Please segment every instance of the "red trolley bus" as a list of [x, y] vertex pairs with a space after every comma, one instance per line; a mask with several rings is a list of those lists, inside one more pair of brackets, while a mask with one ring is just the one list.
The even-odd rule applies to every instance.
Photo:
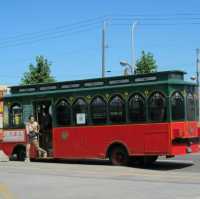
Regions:
[[[143, 162], [154, 162], [158, 156], [174, 157], [173, 156], [199, 152], [200, 150], [197, 123], [198, 125], [198, 108], [197, 85], [184, 80], [184, 72], [180, 71], [167, 71], [148, 74], [112, 77], [73, 81], [62, 82], [24, 86], [14, 86], [10, 88], [10, 94], [4, 97], [4, 137], [0, 147], [9, 157], [14, 157], [22, 161], [25, 157], [25, 147], [26, 141], [25, 124], [30, 114], [32, 114], [36, 117], [40, 125], [41, 132], [40, 145], [48, 151], [49, 157], [60, 159], [90, 159], [109, 158], [114, 165], [125, 165], [131, 159]], [[32, 146], [31, 153], [31, 158], [37, 158], [37, 153]]]

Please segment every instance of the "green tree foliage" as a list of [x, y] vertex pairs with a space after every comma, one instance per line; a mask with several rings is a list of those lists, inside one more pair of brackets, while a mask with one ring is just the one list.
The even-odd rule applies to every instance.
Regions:
[[24, 73], [24, 75], [21, 80], [21, 84], [24, 85], [34, 84], [43, 83], [48, 83], [55, 82], [55, 80], [53, 76], [51, 76], [51, 72], [50, 67], [51, 67], [51, 63], [49, 63], [47, 59], [42, 56], [37, 56], [36, 59], [36, 64], [35, 66], [32, 64], [29, 65], [29, 71]]
[[155, 72], [157, 71], [157, 67], [156, 62], [153, 56], [150, 52], [146, 53], [144, 52], [146, 51], [142, 51], [142, 55], [141, 55], [140, 59], [137, 60], [136, 65], [136, 74], [142, 74]]

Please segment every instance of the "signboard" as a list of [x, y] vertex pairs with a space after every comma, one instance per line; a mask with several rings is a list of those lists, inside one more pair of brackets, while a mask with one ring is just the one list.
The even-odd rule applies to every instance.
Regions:
[[100, 86], [104, 85], [104, 82], [88, 82], [83, 85], [86, 87], [91, 87], [96, 86]]
[[25, 131], [21, 130], [6, 130], [8, 131], [4, 131], [3, 142], [24, 142], [25, 140]]
[[62, 88], [67, 88], [65, 89], [70, 88], [76, 88], [80, 87], [80, 84], [66, 84], [65, 86], [65, 84], [60, 87]]
[[56, 86], [43, 86], [45, 87], [40, 87], [41, 92], [42, 91], [49, 90], [53, 90], [57, 88]]
[[111, 85], [118, 84], [125, 84], [130, 82], [130, 80], [128, 79], [124, 79], [120, 80], [113, 80], [109, 81], [110, 86]]
[[156, 80], [158, 78], [155, 76], [151, 76], [153, 77], [147, 77], [137, 78], [136, 77], [135, 82], [139, 82], [150, 81]]
[[19, 89], [19, 92], [32, 92], [36, 90], [35, 88], [22, 88], [24, 89]]
[[86, 124], [86, 114], [84, 113], [77, 113], [76, 116], [76, 120], [77, 124]]

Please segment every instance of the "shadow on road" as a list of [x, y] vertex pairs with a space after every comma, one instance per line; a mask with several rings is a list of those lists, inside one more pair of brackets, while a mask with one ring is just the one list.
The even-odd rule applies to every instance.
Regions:
[[[181, 162], [174, 160], [173, 161], [169, 160], [165, 161], [161, 160], [159, 160], [154, 163], [150, 165], [140, 165], [136, 163], [132, 163], [128, 165], [129, 168], [134, 167], [132, 168], [155, 170], [165, 171], [172, 170], [183, 169], [187, 167], [192, 167], [194, 164], [191, 162]], [[48, 159], [46, 160], [34, 160], [34, 162], [47, 163], [51, 163], [68, 164], [72, 164], [89, 165], [95, 165], [112, 166], [112, 164], [107, 160], [62, 160]]]
[[184, 162], [168, 161], [159, 161], [159, 160], [154, 163], [150, 165], [140, 166], [142, 165], [132, 164], [131, 167], [146, 169], [153, 170], [165, 171], [174, 170], [183, 169], [187, 167], [192, 167], [194, 164], [191, 162]]

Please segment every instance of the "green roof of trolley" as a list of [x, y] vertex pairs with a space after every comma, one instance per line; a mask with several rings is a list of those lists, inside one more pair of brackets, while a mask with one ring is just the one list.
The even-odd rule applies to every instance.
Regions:
[[119, 76], [102, 78], [88, 79], [84, 80], [66, 81], [51, 83], [28, 85], [10, 86], [10, 95], [5, 96], [5, 98], [25, 96], [38, 95], [65, 93], [71, 92], [75, 92], [87, 90], [87, 91], [96, 90], [100, 90], [108, 88], [119, 88], [124, 87], [122, 88], [133, 86], [131, 87], [140, 86], [151, 85], [164, 84], [195, 85], [197, 84], [190, 82], [184, 81], [184, 75], [186, 74], [184, 71], [175, 70], [171, 71], [167, 71], [143, 74], [124, 76]]

